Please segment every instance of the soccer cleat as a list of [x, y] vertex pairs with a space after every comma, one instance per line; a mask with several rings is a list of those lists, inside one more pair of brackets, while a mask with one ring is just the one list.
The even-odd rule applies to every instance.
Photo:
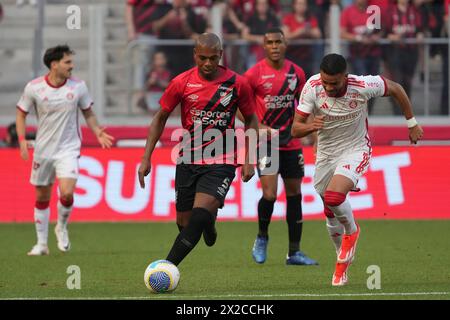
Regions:
[[47, 245], [35, 244], [33, 247], [27, 254], [29, 256], [34, 256], [49, 255], [49, 250]]
[[57, 240], [57, 245], [59, 250], [63, 252], [66, 252], [70, 250], [71, 244], [70, 242], [67, 228], [59, 228], [57, 224], [54, 230]]
[[252, 251], [252, 255], [255, 262], [261, 264], [265, 262], [266, 260], [267, 252], [268, 238], [257, 236], [256, 241], [255, 239], [254, 245]]
[[203, 236], [205, 244], [210, 247], [214, 245], [216, 241], [217, 237], [217, 232], [215, 226], [211, 226], [213, 227], [209, 230], [208, 230], [205, 228], [203, 232]]
[[347, 284], [348, 282], [348, 278], [347, 271], [351, 263], [352, 262], [346, 263], [341, 263], [337, 262], [336, 265], [335, 271], [333, 275], [332, 282], [332, 286], [343, 286]]
[[342, 239], [342, 242], [341, 247], [338, 253], [337, 260], [337, 262], [341, 263], [345, 263], [350, 262], [353, 260], [355, 254], [357, 242], [358, 239], [360, 234], [360, 228], [358, 224], [357, 225], [357, 230], [353, 233], [349, 235], [345, 234]]
[[289, 265], [318, 265], [318, 262], [313, 259], [312, 259], [307, 256], [302, 252], [301, 251], [297, 251], [293, 255], [289, 256], [289, 254], [286, 259], [286, 264]]

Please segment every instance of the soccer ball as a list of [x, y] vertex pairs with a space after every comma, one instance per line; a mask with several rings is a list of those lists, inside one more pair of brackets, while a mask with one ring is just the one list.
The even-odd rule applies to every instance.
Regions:
[[176, 289], [179, 283], [180, 275], [178, 268], [171, 262], [167, 260], [158, 260], [149, 264], [145, 271], [144, 276], [144, 281], [147, 288], [154, 293], [161, 293], [168, 292], [172, 291]]

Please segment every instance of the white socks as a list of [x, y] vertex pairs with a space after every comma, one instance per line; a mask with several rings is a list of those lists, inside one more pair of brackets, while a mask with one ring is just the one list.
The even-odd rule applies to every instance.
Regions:
[[337, 206], [328, 206], [335, 216], [338, 221], [343, 225], [345, 230], [345, 234], [351, 234], [357, 231], [357, 227], [355, 222], [350, 204], [348, 200], [347, 199], [339, 205]]
[[57, 224], [59, 228], [61, 228], [65, 229], [67, 226], [68, 220], [72, 211], [73, 205], [72, 205], [69, 207], [62, 205], [61, 201], [58, 201], [57, 207], [58, 211], [58, 219]]
[[342, 236], [344, 232], [344, 226], [335, 218], [336, 217], [332, 218], [327, 217], [326, 219], [327, 223], [326, 224], [327, 228], [330, 238], [335, 246], [337, 253], [340, 249], [342, 240]]
[[47, 246], [48, 240], [48, 226], [49, 222], [50, 208], [48, 207], [44, 209], [39, 209], [35, 207], [34, 210], [34, 217], [37, 236], [37, 243], [40, 245]]

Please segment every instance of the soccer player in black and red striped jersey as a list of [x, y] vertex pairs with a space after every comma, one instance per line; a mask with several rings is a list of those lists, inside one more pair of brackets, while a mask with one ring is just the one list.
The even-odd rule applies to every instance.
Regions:
[[[279, 157], [269, 157], [260, 146], [258, 157], [258, 171], [263, 191], [263, 195], [258, 204], [258, 211], [259, 231], [252, 251], [252, 255], [256, 263], [264, 263], [267, 255], [268, 235], [268, 229], [277, 196], [278, 174], [280, 174], [284, 182], [287, 203], [286, 218], [288, 226], [289, 247], [286, 261], [287, 265], [317, 265], [316, 261], [306, 256], [300, 249], [300, 244], [302, 233], [302, 198], [300, 185], [304, 172], [304, 164], [300, 140], [291, 136], [291, 130], [296, 102], [306, 81], [304, 71], [298, 66], [285, 58], [287, 44], [282, 29], [274, 28], [267, 31], [264, 37], [265, 58], [259, 62], [245, 73], [245, 77], [249, 80], [256, 98], [256, 113], [258, 117], [260, 129], [266, 129], [278, 135], [278, 146], [273, 146], [269, 149], [279, 152]], [[274, 171], [272, 162], [269, 169], [268, 158], [279, 159], [278, 170]]]
[[[194, 52], [195, 67], [179, 75], [172, 80], [160, 100], [161, 108], [152, 121], [143, 157], [138, 171], [141, 187], [145, 187], [144, 177], [150, 173], [152, 152], [163, 131], [167, 119], [176, 106], [181, 104], [181, 121], [185, 132], [177, 161], [175, 182], [177, 222], [180, 232], [166, 259], [178, 265], [197, 244], [202, 234], [207, 245], [212, 246], [216, 241], [217, 234], [214, 226], [218, 209], [223, 206], [226, 195], [233, 180], [238, 163], [229, 159], [236, 156], [236, 148], [231, 149], [215, 148], [214, 152], [206, 152], [213, 146], [223, 146], [235, 141], [233, 135], [236, 111], [241, 112], [245, 120], [245, 129], [253, 129], [256, 137], [258, 130], [257, 118], [254, 114], [253, 94], [247, 80], [233, 71], [219, 65], [223, 50], [219, 37], [211, 33], [203, 33], [196, 41]], [[246, 183], [254, 174], [254, 170], [247, 153], [241, 172], [242, 180]]]

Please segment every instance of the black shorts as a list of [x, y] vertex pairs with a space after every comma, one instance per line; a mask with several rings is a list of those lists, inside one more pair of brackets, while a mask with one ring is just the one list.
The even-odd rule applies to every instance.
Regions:
[[235, 176], [236, 167], [232, 165], [220, 164], [205, 165], [183, 164], [176, 165], [175, 187], [176, 195], [176, 211], [187, 211], [192, 210], [194, 203], [196, 193], [205, 193], [213, 196], [218, 199], [222, 208], [224, 204], [225, 198], [231, 184]]
[[304, 177], [304, 159], [302, 149], [295, 150], [279, 150], [279, 163], [278, 170], [274, 171], [274, 167], [268, 167], [273, 164], [267, 162], [264, 158], [264, 155], [258, 153], [258, 161], [257, 170], [259, 176], [270, 175], [276, 174], [276, 173], [280, 174], [283, 179], [299, 179]]

